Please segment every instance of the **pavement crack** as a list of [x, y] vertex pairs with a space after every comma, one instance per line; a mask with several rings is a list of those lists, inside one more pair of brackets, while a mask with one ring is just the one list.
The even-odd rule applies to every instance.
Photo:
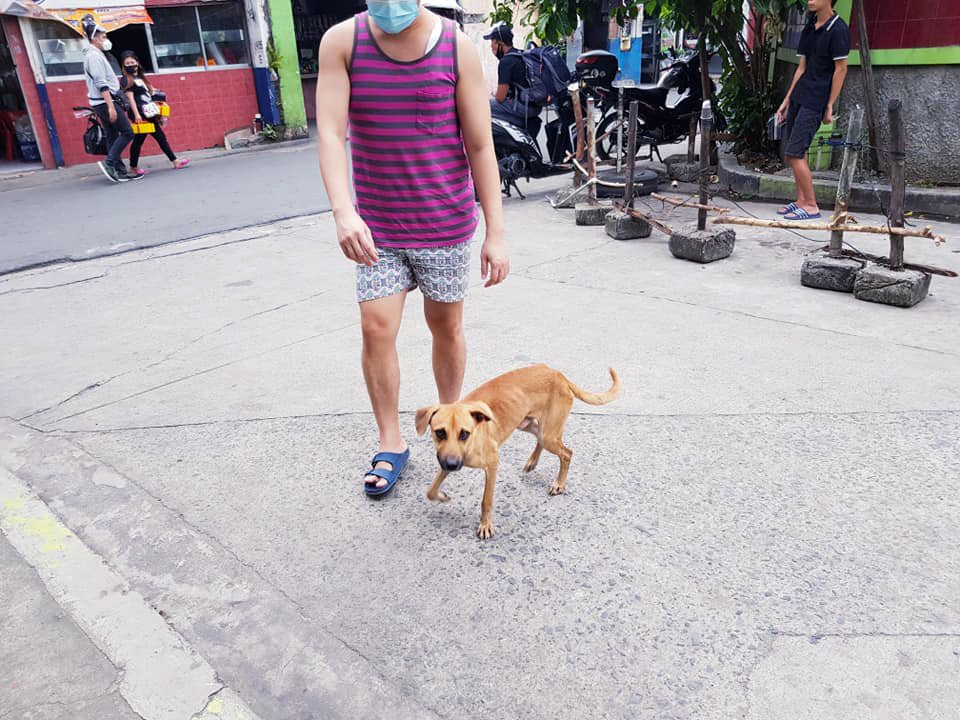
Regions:
[[56, 289], [86, 283], [95, 280], [107, 277], [108, 273], [104, 273], [80, 279], [67, 282], [49, 285], [41, 285], [23, 288], [17, 288], [0, 292], [0, 296]]
[[770, 635], [786, 637], [809, 639], [811, 643], [815, 644], [823, 639], [874, 638], [960, 638], [960, 632], [905, 632], [899, 633], [878, 631], [850, 632], [832, 632], [818, 633], [782, 631], [775, 629], [770, 629]]
[[[156, 254], [149, 257], [119, 262], [115, 265], [120, 266], [143, 263], [173, 257], [197, 253], [273, 236], [275, 233], [269, 232], [236, 239], [175, 252]], [[200, 239], [209, 235], [210, 234], [185, 238], [143, 248], [135, 248], [132, 250], [149, 250], [171, 244], [191, 241]], [[224, 233], [243, 228], [235, 228], [222, 231]]]
[[49, 406], [35, 411], [27, 415], [17, 418], [17, 422], [21, 422], [61, 407], [67, 403], [80, 397], [90, 391], [102, 387], [115, 379], [134, 371], [128, 370], [105, 379], [88, 385], [80, 390], [75, 392], [66, 398]]
[[302, 303], [306, 302], [323, 295], [329, 291], [321, 291], [302, 298], [252, 313], [224, 324], [191, 340], [175, 350], [168, 353], [161, 359], [140, 368], [141, 372], [153, 368], [170, 360], [177, 355], [186, 351], [193, 346], [227, 329], [252, 319], [272, 313]]
[[354, 321], [348, 324], [258, 352], [242, 356], [217, 365], [202, 369], [144, 389], [107, 402], [102, 403], [58, 418], [52, 421], [47, 425], [55, 425], [61, 422], [135, 398], [230, 366], [251, 359], [259, 357], [323, 337], [355, 326], [358, 322]]

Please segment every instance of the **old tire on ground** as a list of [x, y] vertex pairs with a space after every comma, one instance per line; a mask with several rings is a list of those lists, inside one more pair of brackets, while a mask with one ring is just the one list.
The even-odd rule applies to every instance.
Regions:
[[[617, 184], [617, 188], [601, 184], [597, 185], [597, 197], [602, 198], [615, 198], [623, 196], [626, 177], [624, 171], [618, 174], [616, 169], [598, 171], [598, 181]], [[655, 171], [647, 169], [640, 169], [635, 172], [634, 179], [634, 196], [637, 197], [650, 194], [658, 189], [658, 177]]]

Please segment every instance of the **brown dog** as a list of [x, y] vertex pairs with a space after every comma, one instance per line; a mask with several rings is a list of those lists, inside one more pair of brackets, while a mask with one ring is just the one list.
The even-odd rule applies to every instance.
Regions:
[[462, 466], [481, 468], [485, 471], [485, 485], [481, 507], [481, 518], [477, 533], [481, 539], [493, 536], [492, 509], [500, 447], [516, 429], [536, 435], [537, 444], [524, 469], [527, 473], [535, 469], [544, 448], [560, 458], [560, 472], [550, 489], [550, 495], [564, 493], [572, 452], [563, 442], [563, 431], [575, 397], [593, 406], [611, 402], [619, 393], [620, 383], [615, 371], [610, 368], [613, 385], [608, 391], [599, 394], [580, 389], [560, 372], [542, 364], [507, 372], [481, 385], [457, 403], [436, 405], [419, 409], [416, 413], [416, 431], [422, 435], [430, 426], [437, 451], [437, 458], [441, 468], [426, 496], [431, 500], [447, 501], [449, 497], [439, 489], [450, 472], [460, 470]]

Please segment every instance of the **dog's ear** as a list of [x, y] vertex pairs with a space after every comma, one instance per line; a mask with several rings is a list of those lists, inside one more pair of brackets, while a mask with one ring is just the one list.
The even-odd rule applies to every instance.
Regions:
[[471, 415], [478, 424], [491, 421], [493, 417], [492, 411], [486, 403], [477, 401], [479, 402], [471, 403]]
[[427, 407], [421, 408], [416, 411], [415, 420], [416, 434], [421, 435], [425, 433], [430, 421], [439, 408], [439, 404]]

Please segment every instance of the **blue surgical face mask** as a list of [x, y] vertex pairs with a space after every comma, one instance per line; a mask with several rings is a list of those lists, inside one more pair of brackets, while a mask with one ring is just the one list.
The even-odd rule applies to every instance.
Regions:
[[369, 14], [374, 23], [384, 32], [388, 34], [397, 34], [409, 27], [416, 19], [419, 13], [419, 0], [368, 0], [367, 5]]

